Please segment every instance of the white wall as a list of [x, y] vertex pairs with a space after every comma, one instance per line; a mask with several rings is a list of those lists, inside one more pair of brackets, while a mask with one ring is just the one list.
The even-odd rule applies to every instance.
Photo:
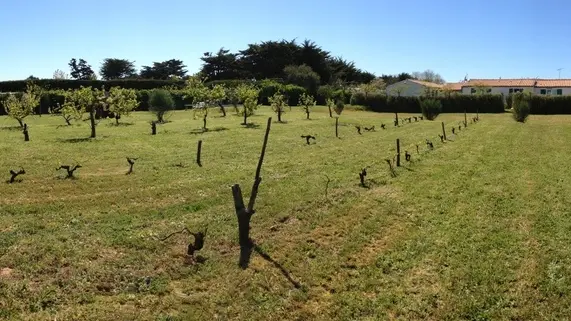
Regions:
[[557, 89], [562, 89], [562, 95], [571, 95], [571, 88], [569, 87], [550, 88], [544, 88], [538, 87], [534, 89], [534, 93], [539, 95], [540, 94], [542, 89], [549, 90], [551, 90], [551, 95], [556, 95], [557, 91]]
[[[509, 93], [509, 89], [512, 88], [518, 89], [522, 89], [525, 91], [523, 92], [528, 91], [535, 92], [533, 87], [491, 87], [491, 94], [502, 94], [506, 97]], [[470, 95], [471, 93], [471, 89], [475, 87], [463, 87], [462, 90], [462, 94]], [[479, 88], [475, 88], [476, 90]]]
[[421, 85], [417, 83], [408, 81], [409, 80], [405, 80], [400, 82], [390, 85], [386, 87], [386, 91], [387, 95], [392, 96], [399, 96], [398, 92], [400, 91], [400, 96], [402, 97], [417, 96], [421, 96], [425, 91], [425, 86]]

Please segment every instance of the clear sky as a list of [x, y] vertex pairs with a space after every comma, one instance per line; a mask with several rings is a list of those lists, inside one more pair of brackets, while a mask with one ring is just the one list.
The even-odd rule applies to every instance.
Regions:
[[256, 0], [219, 0], [215, 1], [179, 0], [0, 0], [0, 80], [22, 79], [32, 75], [42, 78], [51, 78], [54, 70], [59, 69], [69, 73], [68, 61], [72, 58], [84, 58], [97, 72], [103, 58], [122, 58], [136, 61], [136, 67], [174, 58], [183, 60], [192, 74], [200, 69], [202, 53], [224, 47], [233, 51], [244, 49], [248, 43], [285, 39], [310, 39], [333, 54], [355, 62], [357, 67], [380, 75], [431, 69], [439, 73], [449, 82], [460, 81], [467, 73], [469, 78], [510, 78], [529, 77], [556, 78], [561, 67], [561, 78], [571, 78], [571, 0], [532, 1], [528, 0], [355, 0], [349, 1], [327, 0], [290, 0], [286, 1]]

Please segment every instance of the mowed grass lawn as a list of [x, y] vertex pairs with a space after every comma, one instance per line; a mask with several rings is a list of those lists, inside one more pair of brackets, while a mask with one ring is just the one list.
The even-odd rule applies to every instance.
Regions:
[[[571, 152], [571, 116], [531, 116], [526, 124], [515, 123], [509, 114], [480, 115], [480, 121], [452, 136], [449, 129], [465, 118], [460, 114], [443, 114], [435, 121], [424, 121], [393, 128], [392, 115], [345, 109], [340, 119], [340, 140], [334, 137], [334, 123], [324, 108], [317, 108], [309, 121], [297, 107], [284, 115], [285, 124], [273, 123], [262, 173], [262, 181], [251, 226], [251, 237], [267, 256], [253, 252], [249, 268], [242, 270], [238, 265], [237, 223], [230, 186], [239, 182], [247, 199], [251, 188], [268, 116], [275, 116], [266, 106], [249, 119], [260, 127], [243, 128], [240, 117], [230, 114], [224, 119], [213, 109], [208, 123], [210, 132], [198, 134], [202, 122], [189, 111], [176, 111], [167, 124], [158, 126], [158, 135], [150, 136], [151, 114], [140, 112], [120, 120], [131, 125], [113, 126], [111, 119], [100, 122], [96, 140], [84, 140], [89, 134], [88, 123], [62, 128], [63, 119], [55, 116], [29, 116], [31, 142], [25, 143], [15, 120], [0, 117], [0, 169], [7, 180], [9, 170], [22, 166], [27, 170], [20, 183], [0, 185], [0, 319], [31, 320], [377, 320], [381, 319], [560, 320], [571, 316], [571, 172], [568, 165]], [[180, 233], [163, 242], [158, 239], [185, 227], [193, 231], [208, 229], [204, 248], [198, 253], [201, 263], [194, 263], [184, 255], [191, 236]], [[404, 167], [397, 169], [397, 178], [391, 178], [385, 158], [393, 158], [396, 138], [401, 140]], [[56, 166], [76, 162], [82, 165], [75, 180], [57, 178]], [[369, 188], [359, 187], [358, 172], [367, 165]], [[203, 139], [202, 168], [195, 164], [197, 140]], [[440, 143], [441, 121], [447, 122], [449, 143]], [[376, 132], [356, 133], [355, 125], [376, 126]], [[300, 135], [317, 135], [317, 143], [307, 146]], [[139, 158], [129, 176], [126, 156]], [[404, 150], [412, 153], [412, 163], [404, 162]], [[431, 152], [424, 142], [429, 137], [435, 144]], [[283, 273], [302, 286], [297, 289]], [[325, 198], [326, 176], [331, 179]]]

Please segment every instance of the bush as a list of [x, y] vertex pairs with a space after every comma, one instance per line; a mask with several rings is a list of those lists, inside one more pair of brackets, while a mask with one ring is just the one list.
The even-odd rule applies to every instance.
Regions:
[[334, 97], [334, 93], [335, 91], [333, 87], [329, 85], [323, 85], [325, 86], [320, 86], [317, 91], [316, 100], [318, 105], [325, 105], [328, 98], [329, 99], [335, 98]]
[[[46, 90], [55, 90], [59, 89], [63, 90], [74, 89], [78, 89], [81, 87], [91, 87], [100, 89], [103, 85], [108, 90], [112, 87], [117, 87], [142, 90], [143, 89], [152, 89], [161, 88], [167, 86], [173, 86], [181, 89], [184, 85], [184, 80], [166, 80], [144, 79], [118, 79], [106, 81], [102, 80], [82, 80], [60, 79], [41, 79], [35, 81], [35, 84]], [[22, 92], [26, 90], [26, 80], [17, 80], [15, 81], [6, 81], [0, 82], [0, 92]]]
[[285, 85], [283, 88], [283, 92], [286, 97], [287, 97], [287, 101], [289, 106], [297, 106], [300, 98], [302, 94], [306, 93], [306, 92], [305, 88], [299, 86], [293, 85], [289, 84], [291, 85]]
[[571, 114], [571, 96], [551, 96], [535, 95], [531, 97], [530, 102], [531, 114]]
[[261, 80], [258, 85], [260, 89], [259, 97], [258, 99], [260, 104], [265, 105], [269, 105], [269, 98], [274, 96], [275, 94], [280, 92], [284, 90], [284, 86], [282, 84], [272, 80]]
[[341, 114], [345, 107], [343, 100], [338, 100], [335, 105], [334, 111], [335, 111], [337, 115], [341, 115]]
[[149, 98], [149, 110], [156, 114], [158, 122], [162, 123], [166, 114], [173, 109], [175, 104], [173, 99], [169, 91], [162, 89], [155, 89], [150, 93]]
[[441, 113], [442, 109], [442, 104], [440, 100], [433, 98], [425, 98], [420, 100], [420, 105], [422, 112], [422, 113], [427, 120], [432, 120], [436, 119], [439, 114]]
[[513, 95], [513, 100], [512, 104], [513, 114], [514, 119], [519, 122], [525, 122], [531, 111], [531, 98], [532, 98], [531, 94], [525, 93], [517, 93]]

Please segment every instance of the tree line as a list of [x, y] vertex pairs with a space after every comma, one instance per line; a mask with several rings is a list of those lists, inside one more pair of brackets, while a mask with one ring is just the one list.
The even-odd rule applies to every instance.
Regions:
[[[349, 85], [368, 83], [376, 79], [381, 79], [387, 85], [408, 79], [415, 79], [443, 83], [444, 79], [438, 74], [431, 70], [410, 73], [404, 72], [394, 75], [385, 75], [377, 76], [370, 72], [357, 68], [355, 63], [334, 55], [330, 52], [323, 49], [310, 39], [299, 43], [294, 40], [281, 40], [279, 41], [266, 41], [247, 45], [247, 48], [236, 52], [221, 48], [216, 52], [206, 52], [201, 56], [202, 65], [200, 70], [195, 75], [210, 81], [247, 79], [249, 80], [280, 79], [285, 82], [301, 86], [313, 93], [319, 85], [332, 85], [338, 87]], [[104, 58], [98, 73], [102, 80], [129, 79], [153, 79], [157, 80], [186, 79], [190, 76], [183, 61], [178, 59], [171, 59], [159, 62], [154, 62], [149, 66], [143, 66], [137, 71], [133, 60], [119, 58]], [[93, 80], [99, 78], [92, 66], [85, 60], [81, 58], [73, 58], [68, 62], [69, 74], [59, 69], [52, 74], [54, 79]], [[38, 79], [30, 75], [29, 79]]]

